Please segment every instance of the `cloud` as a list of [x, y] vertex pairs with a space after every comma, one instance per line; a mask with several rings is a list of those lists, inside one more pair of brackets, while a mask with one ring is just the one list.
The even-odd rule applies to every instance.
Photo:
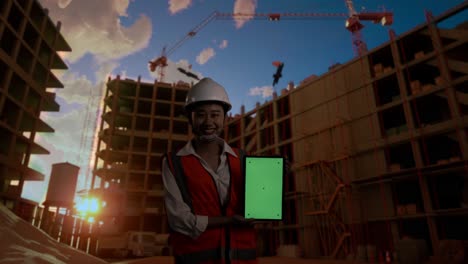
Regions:
[[127, 75], [127, 71], [126, 70], [122, 70], [121, 73], [119, 73], [121, 79], [125, 79], [128, 78]]
[[228, 41], [226, 40], [222, 40], [222, 41], [218, 47], [221, 49], [225, 49], [228, 45]]
[[108, 77], [110, 76], [114, 69], [116, 69], [119, 65], [120, 64], [115, 61], [106, 61], [102, 62], [99, 62], [99, 67], [95, 74], [95, 76], [96, 80], [100, 80], [107, 81]]
[[266, 98], [272, 96], [273, 92], [273, 87], [271, 86], [264, 86], [260, 87], [256, 87], [250, 88], [249, 92], [249, 96], [256, 96], [260, 95], [263, 97], [261, 98]]
[[59, 0], [58, 2], [58, 6], [63, 9], [67, 7], [71, 2], [73, 0]]
[[192, 0], [169, 0], [169, 10], [171, 14], [175, 14], [183, 10], [188, 8], [192, 2]]
[[142, 15], [131, 25], [127, 27], [121, 23], [120, 18], [128, 16], [127, 11], [130, 0], [82, 0], [78, 1], [56, 0], [40, 0], [43, 7], [48, 9], [51, 17], [54, 21], [61, 21], [62, 26], [61, 31], [67, 41], [70, 45], [73, 51], [64, 56], [68, 61], [72, 63], [77, 61], [85, 55], [89, 53], [101, 60], [108, 60], [119, 59], [126, 56], [141, 50], [148, 46], [152, 32], [152, 25], [149, 17]]
[[83, 75], [79, 76], [71, 72], [65, 74], [61, 79], [64, 84], [65, 88], [63, 89], [56, 89], [56, 96], [61, 97], [69, 104], [77, 104], [82, 105], [87, 104], [91, 89], [90, 87], [93, 85], [91, 81], [87, 79], [87, 77]]
[[[234, 6], [234, 11], [232, 11], [236, 14], [238, 13], [245, 14], [251, 14], [255, 13], [255, 11], [257, 4], [257, 0], [236, 0]], [[250, 16], [244, 16], [239, 18], [235, 18], [235, 22], [236, 28], [241, 28], [247, 21], [252, 19], [254, 17]]]
[[[91, 80], [89, 80], [87, 76], [78, 74], [70, 71], [65, 72], [60, 78], [65, 88], [61, 89], [54, 89], [56, 96], [61, 98], [68, 104], [75, 104], [75, 107], [81, 107], [88, 104], [90, 96], [96, 96], [96, 94], [100, 92], [100, 88], [102, 87], [102, 83], [106, 81], [111, 72], [120, 65], [115, 62], [109, 61], [100, 63], [96, 71], [95, 75], [95, 79], [100, 81], [98, 84], [93, 84]], [[63, 112], [63, 109], [59, 110]]]
[[113, 1], [114, 7], [116, 11], [120, 16], [124, 16], [127, 17], [128, 15], [126, 11], [128, 7], [129, 3], [129, 0], [115, 0]]
[[202, 50], [198, 56], [196, 58], [197, 64], [198, 62], [201, 66], [202, 65], [208, 62], [211, 58], [215, 56], [216, 53], [215, 52], [213, 48], [207, 48], [203, 50]]
[[[164, 68], [164, 79], [163, 81], [167, 83], [177, 83], [180, 81], [188, 83], [197, 82], [197, 80], [189, 77], [177, 70], [178, 67], [188, 70], [196, 75], [201, 79], [204, 76], [199, 72], [195, 71], [192, 69], [190, 64], [188, 60], [179, 60], [178, 62], [174, 62], [168, 59], [167, 64], [169, 65]], [[159, 69], [154, 72], [150, 72], [151, 76], [155, 78], [155, 79], [159, 79]]]

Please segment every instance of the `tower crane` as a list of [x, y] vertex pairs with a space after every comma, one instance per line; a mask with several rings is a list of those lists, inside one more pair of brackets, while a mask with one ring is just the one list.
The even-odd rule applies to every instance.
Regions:
[[154, 72], [159, 67], [159, 78], [161, 82], [164, 77], [164, 69], [167, 65], [167, 57], [171, 54], [188, 40], [196, 36], [199, 31], [212, 21], [216, 19], [235, 19], [239, 20], [262, 19], [266, 19], [272, 21], [278, 21], [282, 19], [309, 19], [321, 17], [337, 18], [341, 17], [346, 19], [345, 27], [352, 33], [352, 43], [354, 52], [356, 56], [361, 56], [367, 51], [367, 47], [362, 38], [361, 31], [364, 26], [360, 21], [371, 21], [375, 23], [381, 23], [383, 27], [393, 24], [393, 12], [357, 12], [354, 8], [352, 0], [344, 0], [348, 9], [348, 13], [287, 13], [289, 12], [281, 13], [223, 13], [216, 11], [213, 12], [201, 22], [197, 25], [172, 46], [167, 49], [164, 47], [160, 56], [150, 61], [149, 62], [150, 71]]
[[150, 71], [154, 72], [159, 66], [159, 78], [162, 82], [164, 78], [164, 69], [167, 65], [167, 57], [170, 55], [178, 48], [189, 39], [194, 37], [200, 30], [210, 22], [217, 16], [218, 12], [215, 11], [212, 13], [200, 23], [191, 30], [178, 41], [168, 49], [166, 49], [166, 45], [163, 49], [160, 56], [150, 61], [149, 60], [149, 65]]
[[355, 52], [358, 56], [362, 56], [367, 51], [367, 47], [362, 38], [361, 29], [365, 26], [359, 20], [364, 20], [371, 21], [375, 23], [381, 22], [382, 26], [387, 26], [393, 24], [393, 13], [389, 12], [364, 12], [358, 13], [354, 8], [352, 0], [345, 0], [346, 5], [348, 9], [348, 14], [349, 16], [345, 24], [346, 28], [352, 33], [352, 40], [353, 48]]

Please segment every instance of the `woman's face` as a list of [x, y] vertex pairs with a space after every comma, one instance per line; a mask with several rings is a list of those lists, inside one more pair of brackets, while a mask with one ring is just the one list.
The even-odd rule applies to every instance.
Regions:
[[220, 136], [224, 127], [225, 118], [223, 106], [215, 103], [208, 103], [206, 104], [202, 104], [198, 106], [193, 110], [191, 114], [192, 124], [192, 131], [198, 138], [203, 137], [210, 138], [216, 136]]

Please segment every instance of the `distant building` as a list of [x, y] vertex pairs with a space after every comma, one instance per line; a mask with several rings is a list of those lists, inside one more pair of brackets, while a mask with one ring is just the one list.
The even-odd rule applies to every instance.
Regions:
[[45, 201], [43, 203], [44, 207], [39, 227], [42, 229], [54, 238], [60, 237], [58, 236], [72, 233], [71, 225], [64, 224], [70, 222], [74, 212], [76, 211], [74, 208], [74, 201], [79, 170], [80, 168], [73, 164], [66, 162], [52, 164], [52, 168]]
[[79, 167], [75, 165], [68, 162], [58, 163], [52, 164], [52, 168], [49, 182], [48, 186], [45, 201], [42, 203], [46, 206], [55, 206], [59, 208], [65, 208], [69, 209], [73, 208], [77, 182], [78, 179]]
[[184, 115], [183, 107], [186, 95], [190, 87], [188, 84], [146, 83], [128, 79], [122, 80], [118, 77], [108, 81], [104, 100], [105, 104], [101, 122], [95, 164], [90, 195], [97, 196], [105, 203], [101, 211], [101, 234], [114, 234], [132, 230], [151, 231], [162, 233], [168, 232], [163, 200], [163, 187], [161, 173], [161, 158], [166, 152], [184, 144], [189, 139], [190, 133], [187, 119]]
[[63, 88], [62, 84], [51, 71], [51, 69], [67, 69], [66, 65], [57, 53], [59, 51], [71, 51], [70, 47], [60, 33], [60, 22], [56, 26], [48, 16], [47, 11], [41, 6], [37, 0], [1, 0], [0, 5], [0, 202], [24, 218], [31, 218], [31, 201], [26, 201], [20, 197], [25, 181], [40, 181], [44, 180], [44, 175], [28, 166], [32, 154], [50, 154], [47, 150], [35, 142], [37, 132], [55, 132], [52, 128], [39, 118], [42, 111], [59, 111], [59, 106], [55, 99], [55, 94], [47, 90], [47, 88]]

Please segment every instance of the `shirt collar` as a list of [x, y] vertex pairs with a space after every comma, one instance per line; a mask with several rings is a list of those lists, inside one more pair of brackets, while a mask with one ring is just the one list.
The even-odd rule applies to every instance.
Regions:
[[[198, 154], [196, 153], [191, 141], [192, 140], [188, 141], [186, 145], [175, 154], [178, 156], [182, 156], [193, 155], [198, 156]], [[235, 157], [239, 157], [237, 155], [231, 147], [223, 140], [223, 149], [221, 153], [227, 153]]]

